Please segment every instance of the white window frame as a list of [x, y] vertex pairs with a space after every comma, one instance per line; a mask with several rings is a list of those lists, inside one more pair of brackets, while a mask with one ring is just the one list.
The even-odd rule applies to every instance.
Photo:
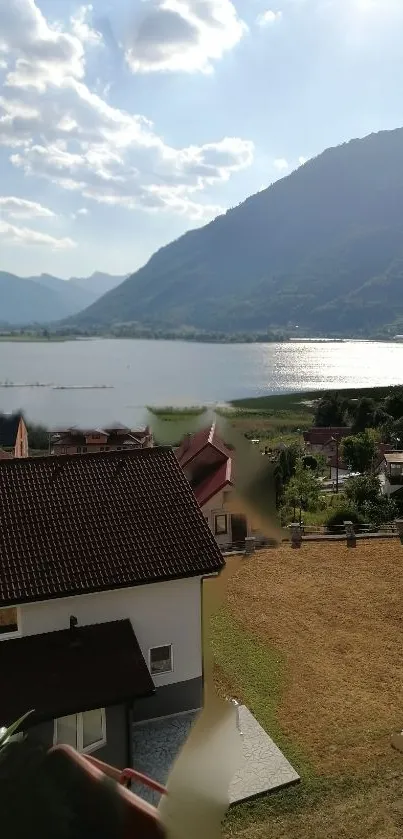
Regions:
[[[214, 536], [224, 536], [229, 535], [229, 520], [227, 512], [218, 511], [214, 513]], [[225, 530], [217, 530], [217, 518], [225, 518]]]
[[[172, 643], [168, 642], [166, 643], [162, 643], [149, 648], [148, 658], [149, 670], [152, 677], [157, 677], [165, 675], [174, 671], [174, 660], [173, 647]], [[151, 654], [153, 650], [160, 649], [164, 647], [170, 647], [170, 661], [171, 665], [170, 669], [154, 672], [152, 671]]]
[[11, 606], [5, 606], [0, 608], [0, 611], [11, 608], [12, 609], [16, 609], [17, 617], [17, 630], [5, 633], [0, 632], [0, 641], [9, 639], [13, 638], [17, 638], [22, 636], [21, 620], [21, 611], [19, 606], [9, 605]]
[[[101, 711], [101, 720], [102, 738], [98, 741], [86, 747], [83, 746], [83, 717], [86, 712], [80, 712], [75, 714], [76, 720], [76, 733], [77, 751], [83, 754], [90, 754], [107, 744], [106, 727], [106, 717], [105, 708], [100, 708], [98, 709], [89, 709], [92, 710], [97, 710]], [[61, 745], [58, 741], [58, 718], [54, 718], [54, 722], [53, 745]]]

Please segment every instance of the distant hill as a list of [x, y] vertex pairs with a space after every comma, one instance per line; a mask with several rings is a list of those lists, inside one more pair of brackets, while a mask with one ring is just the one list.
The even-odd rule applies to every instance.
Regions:
[[91, 304], [112, 287], [125, 278], [112, 276], [101, 273], [95, 273], [90, 277], [79, 280], [73, 279], [66, 281], [48, 274], [23, 278], [7, 272], [0, 272], [0, 320], [1, 324], [20, 325], [35, 323], [44, 324], [59, 321], [77, 313]]
[[83, 278], [71, 278], [69, 282], [86, 291], [99, 297], [117, 286], [127, 278], [127, 275], [111, 275], [100, 272], [94, 272], [91, 276]]
[[402, 128], [392, 131], [382, 132], [329, 149], [294, 172], [202, 228], [189, 232], [154, 254], [147, 264], [76, 317], [73, 322], [80, 326], [100, 326], [130, 321], [176, 328], [191, 326], [199, 329], [224, 331], [257, 330], [294, 325], [323, 334], [347, 334], [365, 332], [403, 318], [403, 132]]

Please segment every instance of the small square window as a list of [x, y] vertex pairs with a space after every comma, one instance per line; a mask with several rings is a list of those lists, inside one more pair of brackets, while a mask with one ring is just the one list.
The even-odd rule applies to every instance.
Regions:
[[222, 535], [227, 534], [228, 529], [227, 524], [227, 515], [223, 514], [215, 515], [215, 535]]
[[105, 719], [105, 713], [104, 709], [97, 709], [85, 712], [80, 715], [82, 719], [82, 740], [81, 747], [83, 752], [88, 752], [100, 747], [106, 742]]
[[18, 613], [16, 607], [8, 607], [0, 609], [0, 636], [5, 635], [16, 634], [19, 632], [18, 619]]
[[172, 665], [172, 645], [163, 645], [165, 646], [155, 647], [150, 649], [150, 670], [152, 675], [155, 675], [163, 673], [171, 672], [173, 668]]
[[106, 744], [106, 723], [105, 708], [92, 710], [55, 719], [54, 724], [54, 745], [65, 744], [71, 746], [81, 753], [89, 753], [98, 749]]
[[55, 744], [69, 745], [76, 749], [78, 748], [77, 733], [78, 735], [77, 725], [78, 715], [75, 714], [55, 719], [55, 731], [54, 740]]

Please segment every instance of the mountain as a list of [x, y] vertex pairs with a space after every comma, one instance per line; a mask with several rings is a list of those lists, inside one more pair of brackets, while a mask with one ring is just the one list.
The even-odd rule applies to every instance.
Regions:
[[124, 278], [97, 272], [90, 277], [79, 280], [73, 279], [67, 281], [48, 274], [22, 278], [10, 273], [0, 271], [0, 323], [21, 325], [33, 323], [43, 324], [61, 320], [77, 313], [89, 306], [108, 290]]
[[154, 254], [146, 265], [75, 318], [74, 324], [91, 326], [130, 321], [177, 328], [188, 326], [207, 330], [248, 331], [293, 325], [323, 333], [343, 334], [365, 332], [403, 318], [403, 132], [402, 128], [370, 135], [327, 150], [292, 173], [205, 226], [189, 232]]
[[120, 284], [126, 279], [127, 275], [111, 275], [100, 272], [94, 272], [90, 277], [80, 278], [71, 278], [69, 282], [74, 285], [96, 296], [97, 298], [106, 293]]
[[1, 324], [20, 325], [31, 323], [47, 323], [60, 318], [62, 308], [59, 295], [56, 291], [40, 283], [35, 282], [30, 279], [22, 278], [6, 272], [0, 271], [0, 320]]

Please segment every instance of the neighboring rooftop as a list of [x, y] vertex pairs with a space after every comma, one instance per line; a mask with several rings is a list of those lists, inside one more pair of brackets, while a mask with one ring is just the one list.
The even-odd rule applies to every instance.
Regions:
[[155, 447], [128, 451], [3, 461], [0, 468], [0, 555], [1, 559], [0, 606], [133, 586], [160, 581], [216, 573], [224, 566], [223, 558], [172, 449]]
[[2, 449], [0, 449], [0, 460], [9, 460], [13, 459], [13, 454], [10, 453], [5, 451]]
[[231, 456], [231, 453], [219, 436], [218, 436], [215, 422], [212, 425], [199, 431], [192, 435], [186, 435], [176, 451], [176, 456], [183, 469], [186, 466], [199, 454], [207, 447], [211, 446], [225, 458]]
[[20, 422], [22, 417], [20, 413], [16, 413], [12, 414], [0, 414], [0, 447], [13, 448], [15, 447]]
[[351, 427], [314, 427], [303, 433], [304, 441], [312, 445], [325, 445], [330, 442], [332, 438], [336, 439], [340, 439], [351, 435], [352, 431]]
[[389, 452], [384, 454], [384, 460], [388, 463], [403, 463], [403, 451], [395, 451], [393, 452]]
[[0, 692], [0, 718], [3, 725], [8, 725], [32, 708], [35, 712], [28, 722], [37, 722], [44, 719], [121, 703], [154, 693], [153, 683], [129, 619], [97, 624], [2, 641], [0, 645], [0, 672], [10, 674], [11, 678], [2, 681], [2, 688]]

